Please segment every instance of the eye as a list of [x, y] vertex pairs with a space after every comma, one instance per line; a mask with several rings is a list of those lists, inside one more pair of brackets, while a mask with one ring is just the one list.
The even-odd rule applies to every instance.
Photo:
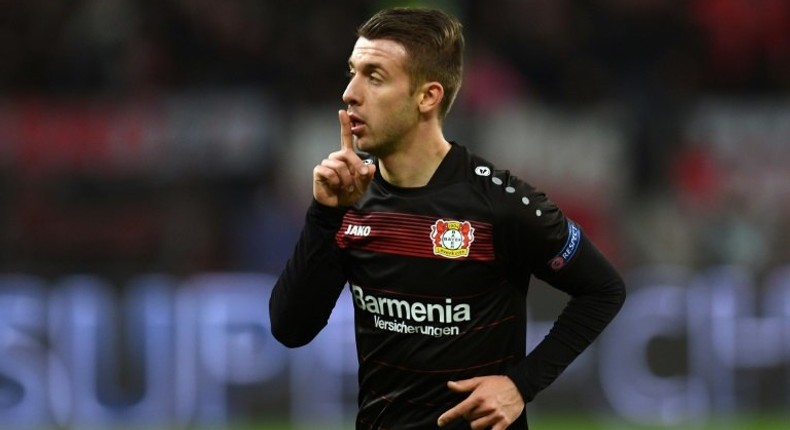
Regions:
[[347, 70], [346, 73], [346, 77], [349, 79], [353, 78], [355, 74], [356, 73], [352, 70]]

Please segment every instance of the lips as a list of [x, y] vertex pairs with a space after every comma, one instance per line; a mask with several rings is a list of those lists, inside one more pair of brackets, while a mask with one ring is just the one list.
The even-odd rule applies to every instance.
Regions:
[[352, 134], [357, 135], [361, 132], [365, 125], [364, 120], [355, 113], [349, 112], [349, 117], [351, 121], [351, 130]]

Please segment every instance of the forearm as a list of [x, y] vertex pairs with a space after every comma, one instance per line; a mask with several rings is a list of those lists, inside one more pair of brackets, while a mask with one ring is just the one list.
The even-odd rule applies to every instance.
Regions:
[[304, 345], [311, 341], [326, 324], [338, 297], [346, 281], [339, 248], [336, 244], [334, 236], [341, 222], [345, 210], [326, 207], [314, 202], [308, 210], [305, 225], [292, 255], [272, 291], [269, 304], [270, 318], [272, 333], [280, 342], [289, 347], [295, 347]]
[[625, 285], [619, 274], [590, 242], [584, 242], [583, 247], [583, 255], [579, 255], [574, 263], [576, 267], [570, 268], [568, 272], [551, 281], [553, 285], [570, 294], [571, 298], [547, 336], [519, 363], [508, 372], [522, 393], [525, 401], [530, 401], [538, 393], [549, 385], [592, 343], [619, 311], [625, 301]]

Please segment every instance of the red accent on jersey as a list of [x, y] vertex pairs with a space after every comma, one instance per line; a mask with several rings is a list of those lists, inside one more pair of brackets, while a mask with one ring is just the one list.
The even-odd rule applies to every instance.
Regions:
[[473, 221], [446, 221], [439, 216], [427, 216], [390, 212], [358, 212], [350, 209], [343, 218], [343, 223], [334, 238], [341, 249], [349, 248], [381, 253], [424, 258], [448, 258], [435, 252], [436, 247], [442, 246], [441, 237], [449, 228], [449, 222], [460, 223], [460, 232], [463, 237], [463, 248], [470, 252], [460, 259], [479, 261], [494, 261], [493, 231], [492, 224]]

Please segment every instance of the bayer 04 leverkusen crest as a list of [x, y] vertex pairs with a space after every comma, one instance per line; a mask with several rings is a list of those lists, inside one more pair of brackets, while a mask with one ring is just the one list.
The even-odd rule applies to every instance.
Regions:
[[431, 227], [431, 233], [430, 237], [433, 243], [433, 251], [435, 255], [451, 258], [469, 257], [470, 248], [474, 238], [474, 229], [469, 221], [444, 220], [439, 218]]

